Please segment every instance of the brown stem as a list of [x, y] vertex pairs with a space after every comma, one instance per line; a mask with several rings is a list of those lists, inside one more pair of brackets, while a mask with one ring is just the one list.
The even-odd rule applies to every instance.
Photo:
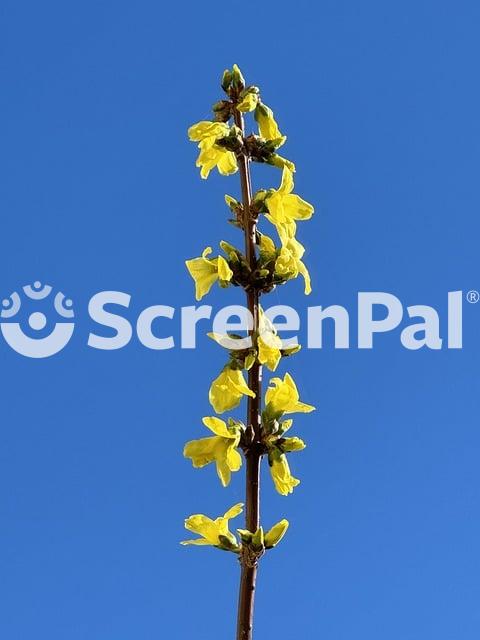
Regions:
[[[256, 362], [248, 372], [248, 386], [255, 394], [255, 398], [248, 397], [247, 418], [247, 440], [249, 444], [245, 447], [246, 467], [246, 529], [254, 533], [259, 528], [260, 492], [260, 467], [262, 455], [260, 444], [261, 438], [261, 420], [260, 416], [261, 400], [261, 381], [262, 375], [261, 366]], [[254, 603], [257, 574], [257, 559], [252, 559], [245, 553], [240, 556], [241, 572], [238, 609], [237, 640], [253, 640], [253, 625]], [[242, 194], [244, 217], [245, 246], [246, 258], [253, 273], [257, 261], [255, 249], [256, 245], [256, 220], [251, 214], [252, 192], [248, 158], [244, 153], [238, 155], [238, 160]], [[253, 319], [253, 326], [249, 333], [252, 337], [257, 333], [259, 324], [259, 293], [254, 287], [246, 290], [247, 306]], [[241, 130], [244, 137], [245, 131], [242, 113], [235, 109], [234, 114], [235, 123]]]

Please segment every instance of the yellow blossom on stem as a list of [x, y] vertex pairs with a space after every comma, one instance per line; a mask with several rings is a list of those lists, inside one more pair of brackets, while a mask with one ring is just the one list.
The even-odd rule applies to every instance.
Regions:
[[275, 371], [281, 358], [281, 354], [280, 349], [282, 342], [278, 336], [271, 334], [263, 335], [259, 336], [257, 341], [258, 351], [258, 361], [262, 364], [266, 365], [271, 371]]
[[258, 102], [258, 93], [254, 92], [255, 91], [251, 91], [246, 93], [242, 99], [237, 103], [237, 109], [242, 112], [249, 112], [253, 111], [256, 107]]
[[286, 373], [283, 380], [280, 378], [271, 378], [270, 385], [266, 392], [265, 399], [267, 406], [270, 405], [271, 410], [276, 413], [292, 413], [297, 412], [304, 413], [308, 413], [316, 409], [314, 406], [300, 402], [297, 388], [293, 379], [290, 374]]
[[295, 172], [296, 170], [295, 164], [291, 161], [275, 153], [271, 157], [268, 161], [268, 163], [281, 169], [286, 168], [290, 170], [291, 172]]
[[288, 462], [285, 454], [276, 454], [269, 457], [270, 473], [276, 489], [278, 493], [285, 496], [289, 494], [293, 493], [294, 488], [300, 484], [300, 480], [292, 476]]
[[259, 242], [260, 254], [261, 258], [266, 260], [270, 259], [275, 256], [276, 252], [276, 247], [274, 241], [270, 237], [263, 233], [259, 234]]
[[282, 341], [278, 336], [275, 327], [262, 310], [260, 310], [259, 325], [259, 334], [257, 339], [258, 361], [262, 364], [266, 365], [271, 371], [275, 371], [282, 356], [281, 351], [282, 345]]
[[230, 483], [231, 473], [240, 470], [242, 463], [242, 459], [236, 448], [238, 447], [241, 435], [241, 428], [239, 424], [234, 424], [230, 427], [222, 420], [216, 417], [203, 417], [203, 424], [215, 434], [214, 436], [191, 441], [186, 444], [184, 450], [184, 456], [191, 459], [192, 463], [195, 468], [201, 468], [215, 461], [218, 477], [225, 488]]
[[266, 140], [275, 140], [282, 139], [282, 145], [285, 141], [287, 136], [282, 136], [274, 117], [271, 109], [266, 104], [258, 104], [255, 110], [255, 114], [254, 115], [259, 127], [260, 136]]
[[282, 178], [280, 187], [267, 195], [265, 202], [269, 213], [266, 215], [267, 219], [276, 226], [283, 224], [290, 223], [296, 220], [306, 220], [311, 218], [314, 211], [313, 206], [292, 192], [294, 187], [293, 175], [291, 170], [285, 166], [282, 173]]
[[226, 367], [212, 383], [209, 392], [209, 400], [215, 411], [220, 414], [238, 406], [241, 400], [244, 395], [255, 397], [255, 393], [250, 389], [246, 383], [241, 370], [236, 370]]
[[188, 530], [201, 536], [200, 538], [183, 541], [181, 545], [211, 545], [223, 549], [233, 551], [238, 551], [239, 547], [237, 539], [229, 530], [228, 521], [243, 512], [243, 503], [238, 503], [231, 508], [221, 517], [219, 517], [214, 520], [202, 514], [193, 515], [185, 520], [185, 528]]
[[212, 247], [207, 247], [203, 252], [201, 257], [188, 260], [185, 263], [190, 274], [194, 280], [196, 292], [196, 300], [199, 301], [203, 296], [207, 294], [214, 283], [218, 280], [221, 284], [225, 284], [231, 281], [233, 273], [225, 259], [221, 256], [210, 260], [207, 256], [212, 253]]
[[280, 448], [284, 453], [289, 452], [299, 451], [303, 450], [306, 446], [303, 440], [297, 437], [291, 437], [287, 438], [282, 438]]
[[293, 222], [278, 225], [277, 229], [281, 239], [282, 245], [280, 253], [275, 262], [275, 274], [294, 280], [298, 275], [302, 275], [305, 281], [304, 293], [308, 295], [312, 292], [310, 275], [307, 268], [301, 259], [304, 255], [305, 249], [301, 243], [295, 238], [296, 224]]
[[229, 175], [235, 173], [238, 168], [236, 157], [234, 153], [216, 144], [218, 140], [227, 136], [231, 130], [228, 124], [222, 122], [200, 121], [189, 128], [188, 133], [190, 140], [197, 142], [200, 152], [195, 165], [201, 169], [200, 174], [203, 179], [206, 179], [213, 168], [217, 167], [220, 174], [225, 175]]

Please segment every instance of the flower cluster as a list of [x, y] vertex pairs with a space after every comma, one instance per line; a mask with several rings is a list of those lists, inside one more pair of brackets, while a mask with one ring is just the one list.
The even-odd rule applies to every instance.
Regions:
[[[246, 203], [228, 195], [224, 198], [234, 217], [229, 221], [247, 234], [247, 225], [253, 222], [255, 230], [255, 254], [253, 262], [238, 249], [223, 240], [220, 244], [223, 254], [211, 258], [212, 248], [207, 246], [201, 256], [186, 261], [187, 268], [194, 281], [197, 301], [206, 295], [216, 282], [220, 287], [239, 286], [260, 296], [301, 275], [305, 281], [304, 290], [307, 295], [311, 292], [310, 275], [303, 261], [305, 249], [296, 238], [297, 223], [310, 219], [313, 213], [313, 206], [294, 193], [294, 164], [276, 152], [287, 140], [281, 132], [271, 109], [263, 101], [258, 87], [246, 85], [237, 65], [224, 72], [221, 85], [227, 97], [213, 105], [213, 118], [194, 124], [188, 131], [190, 140], [198, 143], [199, 153], [196, 163], [203, 179], [216, 167], [221, 175], [229, 175], [238, 171], [243, 161], [266, 163], [282, 170], [279, 188], [259, 189]], [[247, 456], [252, 445], [251, 426], [231, 417], [224, 419], [217, 417], [238, 407], [244, 398], [256, 398], [256, 391], [249, 387], [246, 371], [263, 366], [274, 372], [284, 358], [298, 351], [300, 347], [284, 348], [274, 326], [258, 304], [255, 324], [249, 335], [249, 345], [237, 347], [236, 341], [243, 340], [243, 336], [210, 334], [213, 339], [228, 351], [228, 362], [210, 386], [209, 401], [216, 415], [203, 417], [203, 423], [214, 435], [187, 442], [183, 453], [197, 469], [214, 463], [221, 484], [225, 487], [229, 485], [232, 473], [241, 470], [243, 456]], [[312, 412], [314, 407], [301, 401], [295, 382], [289, 373], [271, 379], [262, 402], [260, 428], [254, 432], [257, 455], [267, 458], [274, 487], [282, 495], [291, 494], [300, 481], [292, 475], [287, 457], [290, 453], [301, 450], [306, 446], [301, 438], [286, 435], [293, 423], [290, 414]], [[182, 544], [209, 545], [240, 554], [247, 548], [257, 557], [280, 542], [288, 527], [288, 520], [282, 519], [266, 533], [260, 525], [255, 531], [239, 528], [236, 535], [229, 531], [229, 520], [241, 514], [243, 505], [237, 504], [215, 520], [203, 515], [191, 515], [185, 522], [185, 527], [201, 537]], [[243, 123], [244, 115], [253, 112], [257, 132], [246, 135]], [[274, 229], [278, 237], [277, 242], [258, 228], [262, 216]]]
[[252, 544], [259, 549], [270, 549], [276, 546], [284, 536], [290, 523], [284, 519], [274, 525], [265, 535], [261, 526], [255, 534], [243, 529], [237, 529], [240, 538], [240, 542], [236, 536], [229, 531], [229, 521], [243, 512], [243, 503], [238, 503], [229, 509], [224, 515], [213, 520], [202, 514], [193, 515], [186, 519], [185, 524], [186, 529], [200, 536], [200, 538], [185, 540], [180, 544], [201, 546], [208, 545], [224, 550], [231, 551], [238, 553], [241, 548], [241, 542]]

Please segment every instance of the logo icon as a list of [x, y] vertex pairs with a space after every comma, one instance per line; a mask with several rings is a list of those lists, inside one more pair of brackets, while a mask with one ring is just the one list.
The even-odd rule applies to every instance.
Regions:
[[[2, 334], [9, 346], [22, 355], [32, 358], [44, 358], [54, 355], [63, 349], [72, 337], [75, 324], [64, 320], [74, 318], [73, 303], [71, 299], [66, 299], [62, 291], [52, 295], [53, 288], [49, 285], [43, 285], [38, 280], [31, 286], [27, 285], [22, 288], [24, 299], [17, 292], [13, 292], [9, 298], [2, 301], [2, 306], [0, 328]], [[28, 334], [22, 329], [21, 322], [11, 320], [20, 313], [21, 309], [26, 309], [27, 316]], [[52, 308], [59, 315], [62, 320], [54, 323], [53, 329], [49, 330], [49, 322], [46, 312], [51, 312]], [[42, 310], [32, 310], [33, 305], [40, 306]]]

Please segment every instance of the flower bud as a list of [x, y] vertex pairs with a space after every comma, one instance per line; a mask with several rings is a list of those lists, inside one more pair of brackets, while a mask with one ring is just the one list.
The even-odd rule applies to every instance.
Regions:
[[228, 93], [228, 91], [232, 82], [232, 73], [230, 70], [226, 69], [223, 74], [221, 84], [223, 90]]
[[227, 195], [225, 195], [225, 201], [228, 207], [234, 212], [240, 207], [242, 206], [241, 203], [231, 196]]
[[264, 541], [266, 550], [275, 547], [281, 540], [284, 536], [289, 526], [289, 520], [283, 519], [272, 527], [265, 535]]
[[253, 536], [251, 542], [252, 546], [256, 549], [261, 550], [264, 548], [264, 534], [263, 527], [259, 527]]
[[268, 191], [263, 189], [262, 190], [258, 190], [254, 195], [253, 200], [253, 204], [254, 204], [256, 208], [262, 208], [262, 206], [268, 193]]
[[244, 362], [244, 366], [246, 370], [250, 370], [256, 360], [256, 358], [255, 354], [250, 352], [246, 357]]
[[247, 543], [248, 544], [251, 542], [253, 534], [249, 531], [244, 529], [237, 529], [237, 533], [238, 532], [243, 543]]
[[286, 431], [290, 429], [293, 423], [293, 419], [287, 419], [282, 421], [279, 425], [279, 429], [278, 431], [280, 435], [283, 435]]
[[232, 114], [231, 113], [232, 103], [228, 101], [222, 100], [215, 103], [212, 108], [214, 115], [214, 121], [219, 122], [228, 122]]
[[258, 96], [254, 94], [248, 94], [240, 100], [237, 105], [237, 109], [242, 112], [250, 112], [254, 110], [256, 106], [258, 100]]
[[220, 543], [218, 546], [220, 549], [233, 552], [238, 553], [239, 549], [239, 546], [233, 534], [230, 534], [231, 537], [219, 534], [218, 538]]
[[297, 437], [292, 437], [279, 440], [277, 444], [282, 451], [286, 453], [287, 452], [302, 451], [306, 446], [304, 441]]
[[237, 105], [237, 109], [242, 112], [249, 112], [253, 111], [256, 107], [258, 103], [259, 97], [259, 91], [258, 87], [250, 86], [241, 92]]
[[232, 86], [238, 91], [242, 91], [245, 87], [245, 81], [243, 76], [238, 66], [234, 63], [232, 71]]
[[241, 252], [228, 242], [222, 240], [219, 244], [221, 248], [228, 257], [229, 259], [234, 261], [237, 262], [239, 261], [239, 256], [241, 256]]

